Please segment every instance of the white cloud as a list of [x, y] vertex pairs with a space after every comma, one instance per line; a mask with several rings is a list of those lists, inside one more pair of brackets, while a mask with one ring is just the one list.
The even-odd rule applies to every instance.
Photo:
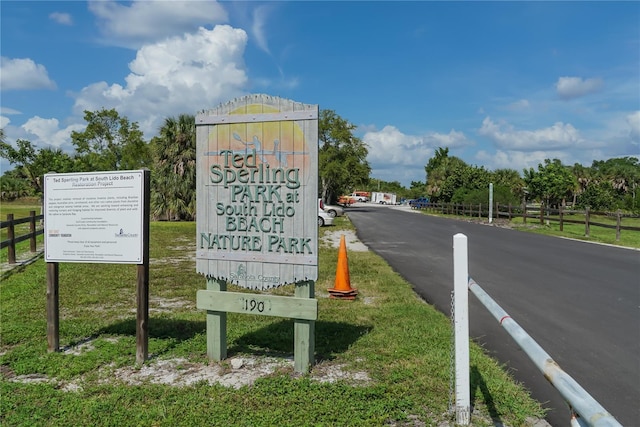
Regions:
[[0, 116], [0, 128], [5, 128], [11, 121], [8, 117], [4, 116]]
[[432, 132], [420, 136], [408, 135], [401, 132], [394, 126], [388, 125], [379, 131], [367, 131], [361, 139], [369, 146], [369, 153], [367, 158], [372, 167], [372, 176], [388, 181], [398, 181], [408, 186], [410, 181], [424, 181], [425, 177], [424, 167], [433, 155], [436, 147], [462, 148], [473, 144], [462, 132], [452, 130], [447, 134]]
[[506, 169], [513, 169], [522, 174], [523, 169], [527, 169], [532, 168], [536, 169], [538, 164], [543, 164], [545, 159], [560, 159], [565, 164], [572, 164], [578, 161], [570, 157], [566, 152], [560, 151], [522, 151], [498, 150], [494, 153], [490, 153], [484, 150], [479, 150], [474, 157], [478, 163], [483, 165], [487, 170]]
[[11, 115], [15, 115], [22, 114], [20, 111], [10, 108], [4, 106], [0, 106], [0, 113], [2, 114]]
[[514, 111], [519, 111], [526, 110], [530, 108], [530, 102], [526, 99], [522, 99], [508, 105], [506, 109]]
[[499, 147], [505, 149], [522, 151], [553, 150], [576, 147], [588, 144], [581, 136], [579, 131], [570, 124], [565, 124], [561, 122], [556, 123], [550, 127], [534, 130], [516, 130], [510, 125], [506, 123], [502, 124], [497, 124], [492, 121], [490, 117], [486, 117], [483, 121], [478, 133], [491, 139]]
[[252, 33], [256, 40], [255, 40], [260, 49], [267, 53], [270, 53], [266, 36], [264, 31], [265, 23], [267, 19], [270, 8], [264, 5], [256, 8], [253, 12]]
[[144, 46], [137, 53], [136, 57], [129, 65], [131, 72], [125, 79], [126, 85], [98, 82], [86, 87], [77, 95], [74, 107], [76, 114], [81, 114], [85, 110], [95, 111], [101, 108], [116, 108], [120, 114], [138, 122], [147, 136], [155, 134], [164, 117], [185, 113], [195, 114], [199, 110], [211, 108], [224, 101], [242, 95], [247, 84], [247, 77], [243, 56], [247, 41], [247, 35], [243, 30], [224, 25], [217, 26], [212, 30], [201, 28], [194, 34], [185, 34], [180, 37], [174, 37], [158, 43]]
[[56, 83], [49, 79], [47, 70], [43, 65], [35, 63], [32, 59], [26, 58], [19, 58], [13, 59], [6, 57], [1, 57], [0, 62], [0, 86], [1, 90], [20, 90], [43, 89], [56, 89]]
[[159, 1], [133, 1], [129, 6], [113, 1], [95, 1], [89, 2], [89, 9], [98, 19], [98, 25], [105, 39], [104, 43], [131, 48], [138, 48], [148, 43], [153, 43], [175, 35], [187, 33], [196, 30], [199, 26], [212, 25], [227, 22], [228, 16], [223, 7], [217, 1]]
[[[631, 142], [637, 146], [640, 146], [640, 110], [632, 113], [627, 116], [627, 122], [630, 128], [629, 134], [631, 139]], [[637, 153], [640, 154], [640, 149]]]
[[393, 126], [388, 125], [379, 131], [371, 131], [364, 134], [363, 140], [369, 147], [368, 159], [372, 164], [377, 162], [403, 166], [412, 165], [419, 165], [424, 166], [436, 147], [449, 147], [454, 148], [472, 145], [462, 132], [452, 130], [447, 134], [433, 132], [419, 136], [406, 135]]
[[70, 146], [70, 136], [72, 131], [80, 131], [85, 128], [85, 124], [74, 124], [60, 129], [58, 120], [54, 118], [46, 119], [36, 116], [31, 118], [20, 127], [29, 134], [37, 138], [27, 138], [32, 142], [40, 146], [51, 146], [59, 148], [66, 144]]
[[577, 98], [598, 91], [603, 84], [602, 80], [598, 78], [584, 79], [580, 77], [560, 77], [555, 85], [557, 93], [560, 98], [567, 100]]
[[67, 13], [55, 12], [54, 12], [49, 15], [50, 19], [62, 25], [73, 25], [73, 21], [71, 15]]

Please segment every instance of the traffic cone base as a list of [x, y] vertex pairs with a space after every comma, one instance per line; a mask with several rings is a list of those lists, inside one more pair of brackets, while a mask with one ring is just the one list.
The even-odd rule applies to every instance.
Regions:
[[335, 294], [330, 294], [329, 298], [331, 299], [348, 300], [355, 300], [357, 295], [357, 293], [353, 295]]
[[338, 258], [338, 262], [335, 281], [334, 288], [328, 289], [331, 298], [353, 300], [358, 293], [357, 289], [352, 289], [350, 285], [350, 279], [345, 239], [344, 235], [341, 236]]

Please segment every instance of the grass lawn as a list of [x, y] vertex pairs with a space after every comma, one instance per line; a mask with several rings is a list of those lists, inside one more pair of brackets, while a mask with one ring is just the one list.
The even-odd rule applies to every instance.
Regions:
[[[551, 216], [549, 223], [540, 224], [539, 219], [528, 218], [525, 224], [522, 217], [514, 216], [510, 221], [504, 216], [494, 222], [522, 231], [561, 237], [570, 238], [598, 243], [602, 243], [633, 248], [640, 248], [640, 231], [630, 230], [621, 230], [618, 241], [615, 228], [601, 227], [593, 224], [597, 223], [615, 227], [617, 219], [613, 216], [597, 215], [590, 215], [589, 237], [585, 236], [584, 214], [578, 213], [576, 214], [564, 214], [563, 230], [560, 232], [559, 216]], [[423, 214], [455, 219], [488, 222], [486, 217], [480, 218], [468, 215], [442, 214], [439, 209], [427, 209], [420, 212]], [[621, 226], [640, 228], [640, 217], [622, 217]], [[568, 223], [567, 220], [579, 221], [579, 224]]]
[[[525, 231], [554, 236], [571, 238], [588, 241], [635, 248], [640, 248], [640, 232], [631, 230], [621, 230], [619, 240], [616, 240], [616, 229], [602, 227], [591, 224], [589, 228], [589, 236], [587, 237], [585, 233], [585, 224], [576, 224], [564, 222], [562, 231], [560, 231], [560, 226], [559, 221], [551, 221], [547, 224], [540, 225], [539, 220], [528, 219], [526, 225], [520, 216], [511, 220], [513, 227]], [[590, 223], [595, 223], [604, 224], [612, 226], [616, 225], [616, 217], [598, 216], [592, 215], [590, 218]], [[623, 226], [636, 227], [640, 227], [640, 218], [627, 218], [622, 219], [621, 223]], [[568, 219], [580, 221], [584, 221], [584, 215], [565, 215], [564, 220]]]
[[[207, 360], [205, 313], [195, 308], [195, 292], [206, 287], [205, 279], [195, 272], [194, 249], [195, 223], [151, 223], [149, 359], [143, 367], [136, 366], [135, 307], [136, 265], [60, 263], [60, 344], [66, 351], [47, 353], [46, 292], [45, 262], [39, 260], [4, 277], [0, 289], [0, 374], [0, 424], [8, 426], [57, 426], [61, 425], [124, 426], [185, 426], [204, 425], [227, 426], [400, 426], [453, 424], [453, 416], [448, 412], [452, 330], [449, 317], [417, 298], [411, 287], [375, 253], [349, 251], [350, 284], [360, 291], [356, 301], [329, 300], [327, 290], [334, 285], [338, 249], [329, 244], [322, 244], [319, 256], [319, 278], [315, 286], [320, 315], [316, 325], [316, 364], [308, 375], [296, 375], [289, 364], [238, 388], [200, 381], [190, 385], [162, 384], [147, 380], [134, 384], [123, 380], [119, 372], [143, 373], [145, 367], [165, 361], [180, 361], [176, 369], [188, 374], [190, 368], [207, 366], [226, 372], [245, 369], [226, 362], [212, 363]], [[494, 360], [472, 342], [471, 354], [473, 425], [492, 425], [495, 420], [511, 426], [527, 425], [528, 419], [544, 415], [540, 405]], [[290, 319], [229, 313], [228, 318], [228, 358], [274, 358], [284, 361], [293, 356], [293, 323]], [[322, 381], [323, 373], [337, 367], [346, 372], [365, 374], [366, 382], [347, 375], [333, 382]], [[332, 227], [323, 227], [319, 234], [354, 229], [346, 217], [340, 217]], [[293, 285], [277, 289], [280, 295], [293, 295]], [[91, 346], [81, 346], [90, 338]]]

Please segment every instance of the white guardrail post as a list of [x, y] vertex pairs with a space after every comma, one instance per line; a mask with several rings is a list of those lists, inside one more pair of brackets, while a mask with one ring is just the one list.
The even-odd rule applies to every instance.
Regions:
[[469, 354], [469, 326], [468, 303], [468, 277], [467, 236], [459, 233], [453, 236], [454, 258], [454, 322], [455, 344], [455, 407], [456, 425], [470, 425], [470, 377]]
[[[573, 412], [578, 415], [570, 420], [570, 426], [613, 427], [622, 427], [620, 423], [554, 361], [542, 347], [468, 275], [467, 237], [461, 233], [453, 236], [454, 244], [454, 300], [455, 320], [456, 422], [461, 425], [469, 425], [470, 397], [468, 311], [468, 294], [470, 290], [515, 341], [544, 375], [547, 380], [558, 390]], [[459, 283], [464, 280], [464, 287]]]

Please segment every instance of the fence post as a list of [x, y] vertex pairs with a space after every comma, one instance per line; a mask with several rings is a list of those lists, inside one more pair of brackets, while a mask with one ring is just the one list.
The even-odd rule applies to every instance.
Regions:
[[526, 224], [527, 222], [527, 209], [526, 200], [523, 200], [523, 205], [522, 203], [523, 209], [522, 207], [523, 215], [523, 224]]
[[470, 379], [469, 354], [468, 283], [469, 279], [468, 270], [467, 235], [459, 233], [453, 236], [454, 256], [454, 321], [455, 363], [455, 401], [456, 425], [470, 425]]
[[590, 216], [589, 207], [586, 207], [585, 214], [585, 237], [590, 237], [590, 224], [589, 226]]
[[34, 253], [35, 251], [36, 253], [36, 229], [35, 216], [36, 212], [33, 210], [31, 211], [30, 212], [30, 252]]
[[562, 231], [563, 231], [563, 207], [561, 204], [559, 207], [559, 230]]
[[509, 203], [508, 208], [508, 218], [510, 222], [512, 218], [512, 207], [511, 203]]
[[617, 212], [616, 231], [616, 241], [619, 241], [620, 239], [621, 221], [621, 212], [619, 209]]
[[15, 241], [15, 235], [14, 222], [13, 224], [14, 218], [14, 214], [10, 213], [11, 214], [7, 214], [7, 221], [9, 221], [9, 224], [7, 228], [7, 237], [9, 241], [8, 252], [8, 264], [16, 264]]
[[540, 220], [540, 225], [543, 225], [544, 223], [544, 203], [541, 203], [540, 208], [540, 217], [539, 222]]

